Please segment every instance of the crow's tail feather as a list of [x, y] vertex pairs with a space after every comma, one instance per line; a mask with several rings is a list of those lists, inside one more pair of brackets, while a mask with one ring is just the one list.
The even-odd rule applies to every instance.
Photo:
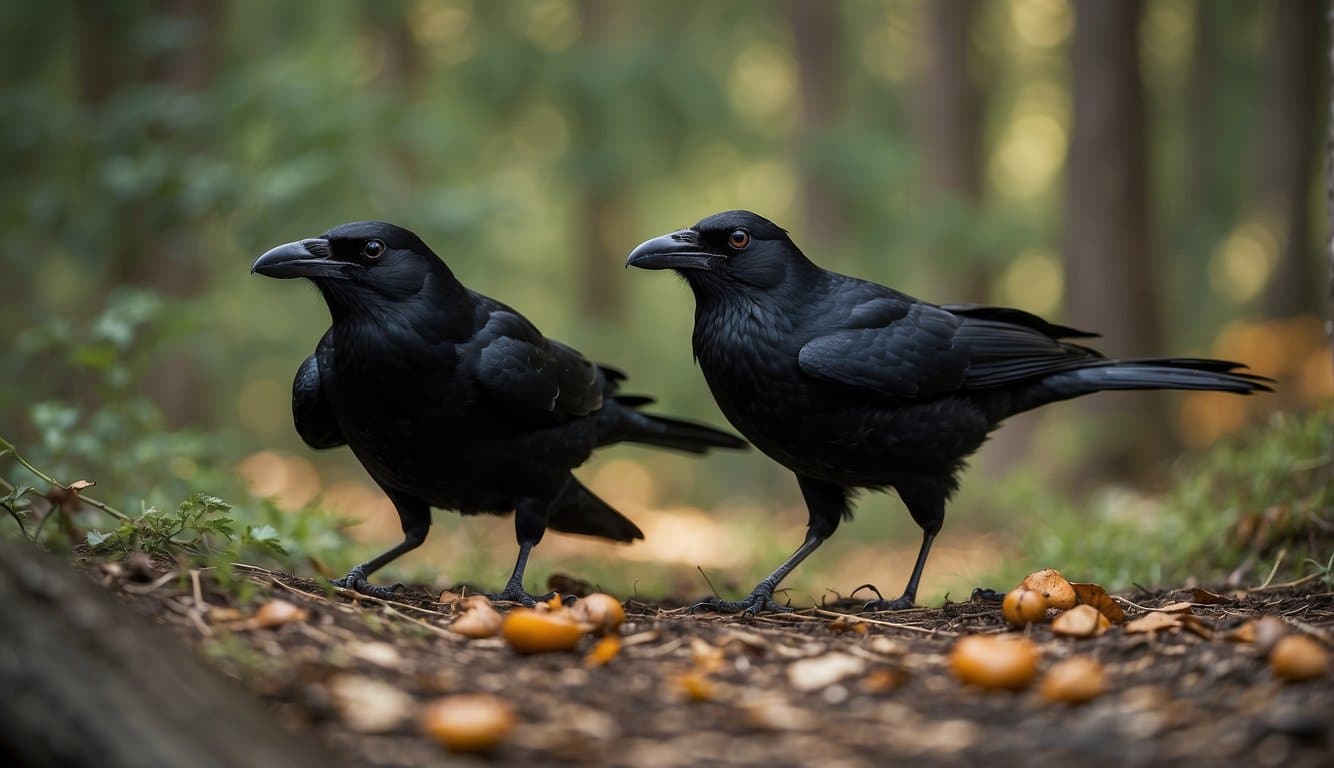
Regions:
[[1088, 366], [1049, 375], [1017, 395], [1013, 413], [1028, 410], [1048, 403], [1106, 390], [1181, 390], [1216, 391], [1247, 395], [1257, 392], [1271, 392], [1273, 379], [1243, 371], [1246, 366], [1235, 362], [1202, 358], [1144, 358], [1128, 360], [1091, 360]]
[[653, 401], [648, 398], [633, 396], [615, 396], [604, 405], [602, 421], [599, 426], [598, 445], [606, 445], [619, 442], [631, 442], [699, 454], [715, 448], [740, 450], [749, 447], [744, 440], [730, 433], [688, 421], [642, 413], [636, 408]]
[[548, 528], [560, 532], [595, 536], [616, 541], [628, 542], [645, 537], [636, 524], [594, 494], [571, 476], [568, 485], [551, 507], [548, 519]]

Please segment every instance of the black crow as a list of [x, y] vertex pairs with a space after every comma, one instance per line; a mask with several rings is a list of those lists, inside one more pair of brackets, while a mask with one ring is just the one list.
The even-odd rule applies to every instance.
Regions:
[[895, 489], [925, 534], [911, 575], [901, 598], [868, 602], [867, 610], [901, 609], [913, 605], [923, 567], [966, 459], [1005, 417], [1060, 400], [1113, 389], [1191, 389], [1249, 393], [1269, 390], [1266, 378], [1238, 371], [1240, 363], [1182, 357], [1111, 361], [1084, 345], [1068, 341], [1097, 335], [1054, 324], [1021, 310], [977, 305], [933, 305], [875, 283], [824, 270], [809, 260], [780, 227], [752, 212], [732, 211], [709, 216], [691, 227], [644, 242], [629, 255], [627, 266], [678, 271], [697, 299], [692, 351], [722, 412], [753, 445], [795, 473], [809, 512], [808, 532], [801, 547], [741, 601], [715, 601], [698, 605], [724, 611], [781, 610], [771, 597], [777, 584], [851, 516], [850, 495], [858, 489]]
[[442, 261], [413, 232], [384, 222], [360, 222], [337, 226], [324, 235], [275, 247], [256, 260], [251, 271], [274, 278], [308, 278], [318, 287], [330, 310], [332, 325], [297, 371], [292, 395], [295, 427], [305, 442], [317, 450], [347, 445], [397, 508], [405, 538], [402, 544], [355, 568], [335, 584], [374, 596], [387, 597], [394, 589], [369, 585], [366, 577], [424, 542], [431, 522], [431, 506], [467, 513], [505, 514], [514, 509], [519, 552], [513, 573], [500, 597], [531, 604], [522, 582], [528, 555], [547, 529], [624, 541], [642, 538], [640, 528], [581, 485], [571, 473], [598, 447], [624, 441], [700, 453], [712, 448], [743, 448], [746, 444], [735, 436], [697, 424], [645, 414], [638, 409], [652, 399], [617, 394], [623, 373], [592, 363], [568, 346], [546, 338], [515, 309], [465, 288]]

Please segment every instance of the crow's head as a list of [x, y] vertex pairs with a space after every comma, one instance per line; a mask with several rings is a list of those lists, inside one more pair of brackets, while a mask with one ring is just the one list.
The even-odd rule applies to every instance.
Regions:
[[309, 278], [318, 286], [330, 304], [376, 305], [413, 298], [434, 281], [454, 282], [443, 262], [411, 231], [385, 222], [367, 221], [338, 225], [323, 235], [277, 246], [260, 256], [253, 264], [251, 272], [274, 278]]
[[768, 289], [782, 284], [791, 270], [809, 267], [810, 263], [782, 229], [769, 220], [749, 211], [735, 210], [716, 214], [703, 219], [691, 227], [646, 241], [633, 250], [625, 264], [646, 269], [674, 269], [694, 287], [732, 286], [736, 288]]

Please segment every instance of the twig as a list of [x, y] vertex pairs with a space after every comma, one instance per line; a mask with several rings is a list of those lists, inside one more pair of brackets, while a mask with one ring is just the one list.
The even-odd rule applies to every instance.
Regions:
[[715, 598], [721, 598], [717, 590], [701, 566], [697, 565], [697, 570], [710, 589]]
[[[0, 456], [7, 454], [11, 456], [30, 472], [54, 487], [60, 488], [66, 491], [70, 490], [68, 486], [60, 483], [50, 476], [35, 467], [20, 455], [14, 445], [0, 436]], [[128, 522], [132, 519], [127, 515], [96, 499], [83, 495], [77, 491], [72, 491], [78, 499], [124, 522]]]
[[1258, 592], [1283, 589], [1299, 586], [1315, 579], [1323, 577], [1327, 573], [1316, 572], [1291, 581], [1274, 584], [1267, 584], [1247, 591]]
[[384, 609], [385, 614], [391, 616], [400, 618], [409, 622], [420, 626], [448, 639], [457, 640], [460, 636], [450, 631], [413, 617], [400, 612], [386, 602]]
[[915, 625], [892, 622], [833, 611], [816, 607], [815, 612], [822, 615], [837, 618], [849, 618], [876, 625], [908, 630], [925, 634], [955, 637], [958, 633], [945, 630], [931, 629]]

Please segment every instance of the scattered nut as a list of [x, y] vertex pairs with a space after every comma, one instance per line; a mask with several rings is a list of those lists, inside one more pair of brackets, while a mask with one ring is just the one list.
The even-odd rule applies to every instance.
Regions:
[[1070, 582], [1058, 571], [1048, 568], [1029, 574], [1022, 582], [1021, 587], [1039, 592], [1047, 601], [1050, 606], [1059, 609], [1064, 610], [1074, 607], [1077, 601], [1076, 593]]
[[1028, 624], [1045, 620], [1049, 602], [1040, 592], [1020, 586], [1013, 590], [1006, 595], [1002, 604], [1002, 612], [1007, 622], [1016, 627], [1022, 627]]
[[514, 726], [515, 717], [511, 708], [505, 701], [489, 694], [466, 694], [447, 697], [428, 704], [422, 710], [419, 720], [421, 729], [452, 752], [477, 753], [489, 751], [502, 742]]
[[580, 623], [591, 625], [593, 633], [603, 635], [616, 632], [625, 619], [625, 613], [622, 604], [613, 596], [603, 593], [594, 593], [582, 598], [575, 604], [573, 611], [576, 618]]
[[539, 612], [532, 609], [521, 608], [511, 611], [504, 618], [500, 633], [515, 651], [526, 654], [559, 651], [571, 651], [575, 649], [583, 634], [580, 627], [564, 612]]
[[1271, 670], [1276, 677], [1289, 681], [1300, 681], [1323, 676], [1328, 668], [1328, 653], [1319, 642], [1303, 634], [1290, 634], [1278, 639], [1269, 655]]
[[1087, 656], [1076, 656], [1053, 665], [1043, 678], [1039, 690], [1040, 695], [1048, 701], [1068, 703], [1079, 703], [1089, 701], [1104, 692], [1106, 688], [1106, 674], [1103, 668], [1098, 662]]
[[471, 597], [462, 603], [466, 608], [455, 620], [451, 625], [450, 630], [466, 637], [477, 639], [493, 637], [499, 633], [503, 622], [502, 616], [492, 608], [491, 603], [483, 596], [480, 600]]
[[1017, 690], [1026, 687], [1036, 674], [1038, 653], [1034, 644], [1027, 639], [986, 635], [972, 635], [959, 639], [950, 655], [951, 670], [962, 682], [988, 689], [1006, 689]]
[[1052, 629], [1055, 634], [1072, 637], [1094, 637], [1102, 634], [1110, 628], [1110, 622], [1106, 616], [1090, 605], [1078, 605], [1061, 613], [1052, 621]]

